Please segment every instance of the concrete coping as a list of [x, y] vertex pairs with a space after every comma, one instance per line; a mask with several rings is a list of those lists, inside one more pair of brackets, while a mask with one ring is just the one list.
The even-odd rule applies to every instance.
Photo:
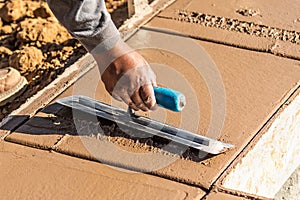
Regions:
[[300, 145], [299, 147], [300, 139], [299, 135], [300, 129], [300, 93], [298, 88], [297, 92], [287, 101], [262, 131], [256, 143], [243, 155], [228, 173], [222, 181], [222, 187], [232, 190], [239, 191], [264, 197], [269, 198], [274, 198], [276, 194], [281, 188], [287, 180], [300, 164]]

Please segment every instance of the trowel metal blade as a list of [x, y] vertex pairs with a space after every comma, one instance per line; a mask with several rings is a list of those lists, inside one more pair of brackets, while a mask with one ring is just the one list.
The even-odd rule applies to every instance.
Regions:
[[91, 98], [84, 96], [77, 95], [75, 96], [71, 96], [57, 100], [57, 103], [61, 104], [74, 109], [78, 110], [115, 122], [123, 127], [126, 127], [132, 130], [150, 135], [155, 135], [178, 143], [187, 146], [212, 154], [219, 154], [233, 147], [233, 145], [202, 136], [198, 134], [169, 125], [164, 123], [147, 117], [134, 114], [130, 115], [127, 111], [95, 100]]

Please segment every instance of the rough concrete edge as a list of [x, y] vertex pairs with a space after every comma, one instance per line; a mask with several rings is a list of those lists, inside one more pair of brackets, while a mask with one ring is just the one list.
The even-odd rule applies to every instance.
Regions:
[[209, 195], [210, 193], [215, 191], [218, 192], [231, 195], [237, 197], [245, 198], [251, 200], [273, 200], [268, 198], [267, 198], [254, 195], [238, 191], [230, 190], [231, 189], [226, 189], [216, 186], [202, 199], [205, 200], [205, 197]]
[[[197, 24], [187, 24], [190, 26], [195, 26], [191, 33], [187, 32], [188, 33], [177, 33], [180, 31], [174, 30], [173, 34], [176, 33], [180, 35], [185, 37], [189, 37], [193, 39], [200, 40], [233, 47], [244, 49], [265, 53], [269, 53], [272, 51], [270, 50], [275, 44], [275, 40], [267, 38], [259, 37], [252, 35], [246, 35], [242, 33], [235, 32], [231, 32], [227, 30], [220, 29], [216, 32], [217, 29], [213, 27], [200, 26]], [[151, 25], [146, 24], [145, 29], [157, 29], [164, 32], [171, 32], [171, 30], [165, 29]], [[168, 21], [169, 20], [175, 23], [181, 24], [180, 23], [184, 24], [186, 22], [183, 22], [167, 18], [162, 17], [158, 17], [159, 20], [164, 20]], [[242, 40], [246, 41], [246, 43], [240, 43], [236, 41], [236, 37]], [[263, 44], [266, 44], [265, 47], [260, 46]], [[258, 44], [257, 39], [261, 40]], [[248, 44], [249, 42], [252, 46]]]
[[249, 200], [270, 200], [272, 199], [268, 199], [253, 195], [251, 195], [241, 192], [239, 192], [231, 190], [225, 190], [216, 186], [215, 186], [200, 200], [206, 200], [207, 197], [213, 192], [221, 193], [223, 194], [227, 194], [233, 197], [237, 197]]
[[276, 41], [270, 49], [271, 53], [277, 56], [293, 59], [298, 60], [300, 60], [300, 45], [296, 44], [291, 44], [285, 41]]
[[[25, 113], [30, 117], [34, 115], [38, 110], [42, 108], [53, 100], [53, 99], [86, 73], [96, 65], [92, 58], [90, 54], [85, 54], [84, 56], [78, 59], [75, 63], [70, 66], [60, 75], [57, 78], [44, 88], [31, 97], [23, 104], [19, 108], [15, 110], [2, 120], [0, 124], [0, 128], [7, 124], [11, 120], [17, 115], [21, 115]], [[7, 135], [11, 134], [11, 130], [6, 131], [8, 132], [0, 139], [4, 140]], [[23, 123], [19, 124], [15, 124], [14, 130]], [[51, 91], [46, 97], [45, 95], [46, 91]], [[31, 106], [35, 104], [35, 106]], [[62, 80], [67, 79], [64, 81]]]
[[266, 122], [252, 139], [239, 154], [231, 163], [221, 174], [221, 175], [213, 185], [214, 188], [215, 186], [219, 190], [230, 194], [247, 196], [256, 199], [268, 200], [269, 198], [259, 196], [252, 194], [247, 193], [240, 191], [233, 190], [223, 187], [223, 184], [224, 180], [227, 176], [243, 158], [247, 155], [248, 151], [250, 151], [270, 127], [271, 126], [273, 121], [277, 118], [290, 102], [292, 102], [294, 98], [298, 96], [300, 93], [300, 82], [298, 82], [295, 87], [285, 94], [283, 98], [280, 100], [281, 104], [273, 114]]
[[[278, 41], [274, 39], [267, 38], [254, 35], [249, 35], [242, 33], [236, 32], [220, 29], [213, 27], [208, 27], [197, 24], [189, 24], [197, 29], [205, 31], [199, 31], [200, 35], [188, 34], [182, 34], [195, 39], [221, 44], [238, 48], [247, 49], [247, 50], [256, 51], [264, 53], [269, 53], [281, 57], [297, 60], [300, 60], [300, 54], [296, 51], [292, 51], [286, 46], [292, 46], [295, 48], [300, 49], [300, 45], [292, 44], [286, 41]], [[167, 16], [158, 16], [158, 18], [166, 20], [170, 20], [175, 21], [179, 23], [187, 23], [185, 22], [177, 21]], [[211, 37], [211, 34], [208, 33], [211, 32], [217, 33], [220, 37]], [[269, 44], [265, 48], [261, 47], [261, 42], [257, 42], [259, 39], [263, 43]], [[241, 44], [235, 38], [237, 37], [242, 38], [245, 42]], [[277, 48], [279, 43], [284, 48]], [[226, 35], [226, 39], [224, 39], [224, 35]]]
[[[24, 146], [33, 148], [41, 150], [53, 150], [53, 146], [51, 146], [35, 143], [31, 141], [28, 142], [28, 141], [12, 138], [9, 138], [9, 134], [10, 135], [9, 133], [4, 139], [4, 141], [9, 142], [16, 144], [18, 144]], [[64, 136], [65, 135], [61, 136], [58, 140], [59, 142]]]

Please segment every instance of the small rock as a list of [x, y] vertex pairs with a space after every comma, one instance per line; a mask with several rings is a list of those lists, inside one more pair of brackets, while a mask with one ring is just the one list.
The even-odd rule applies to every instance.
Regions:
[[39, 18], [35, 19], [27, 18], [19, 24], [20, 31], [18, 31], [17, 35], [17, 39], [21, 41], [22, 42], [27, 42], [38, 41], [46, 43], [62, 43], [70, 39], [71, 37], [64, 27], [61, 26], [58, 22], [46, 20], [46, 19]]
[[38, 48], [31, 46], [25, 47], [27, 46], [23, 47], [19, 50], [14, 51], [12, 55], [10, 56], [9, 61], [9, 65], [17, 69], [23, 74], [27, 72], [31, 72], [36, 70], [41, 65], [43, 60], [43, 56], [42, 52]]
[[7, 35], [12, 33], [13, 32], [13, 28], [9, 25], [4, 25], [6, 26], [2, 26], [0, 30], [1, 34]]
[[52, 12], [51, 11], [45, 2], [43, 2], [40, 7], [33, 11], [34, 16], [38, 18], [38, 17], [45, 18], [45, 19], [50, 17], [52, 16]]
[[26, 9], [24, 9], [26, 5], [24, 1], [17, 1], [10, 0], [6, 1], [4, 6], [0, 9], [0, 19], [1, 17], [4, 21], [9, 22], [15, 21], [23, 17], [26, 13]]
[[259, 15], [259, 11], [252, 9], [240, 9], [236, 10], [237, 13], [244, 16], [254, 16]]

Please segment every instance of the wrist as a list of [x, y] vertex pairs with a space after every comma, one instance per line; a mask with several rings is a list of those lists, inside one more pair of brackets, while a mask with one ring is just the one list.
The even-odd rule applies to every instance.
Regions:
[[102, 74], [112, 63], [117, 61], [117, 60], [125, 55], [129, 54], [133, 51], [132, 48], [127, 45], [124, 41], [120, 40], [119, 40], [114, 47], [113, 47], [109, 50], [100, 53], [96, 53], [96, 51], [91, 51], [91, 53], [95, 60], [97, 61], [98, 67], [101, 73]]

